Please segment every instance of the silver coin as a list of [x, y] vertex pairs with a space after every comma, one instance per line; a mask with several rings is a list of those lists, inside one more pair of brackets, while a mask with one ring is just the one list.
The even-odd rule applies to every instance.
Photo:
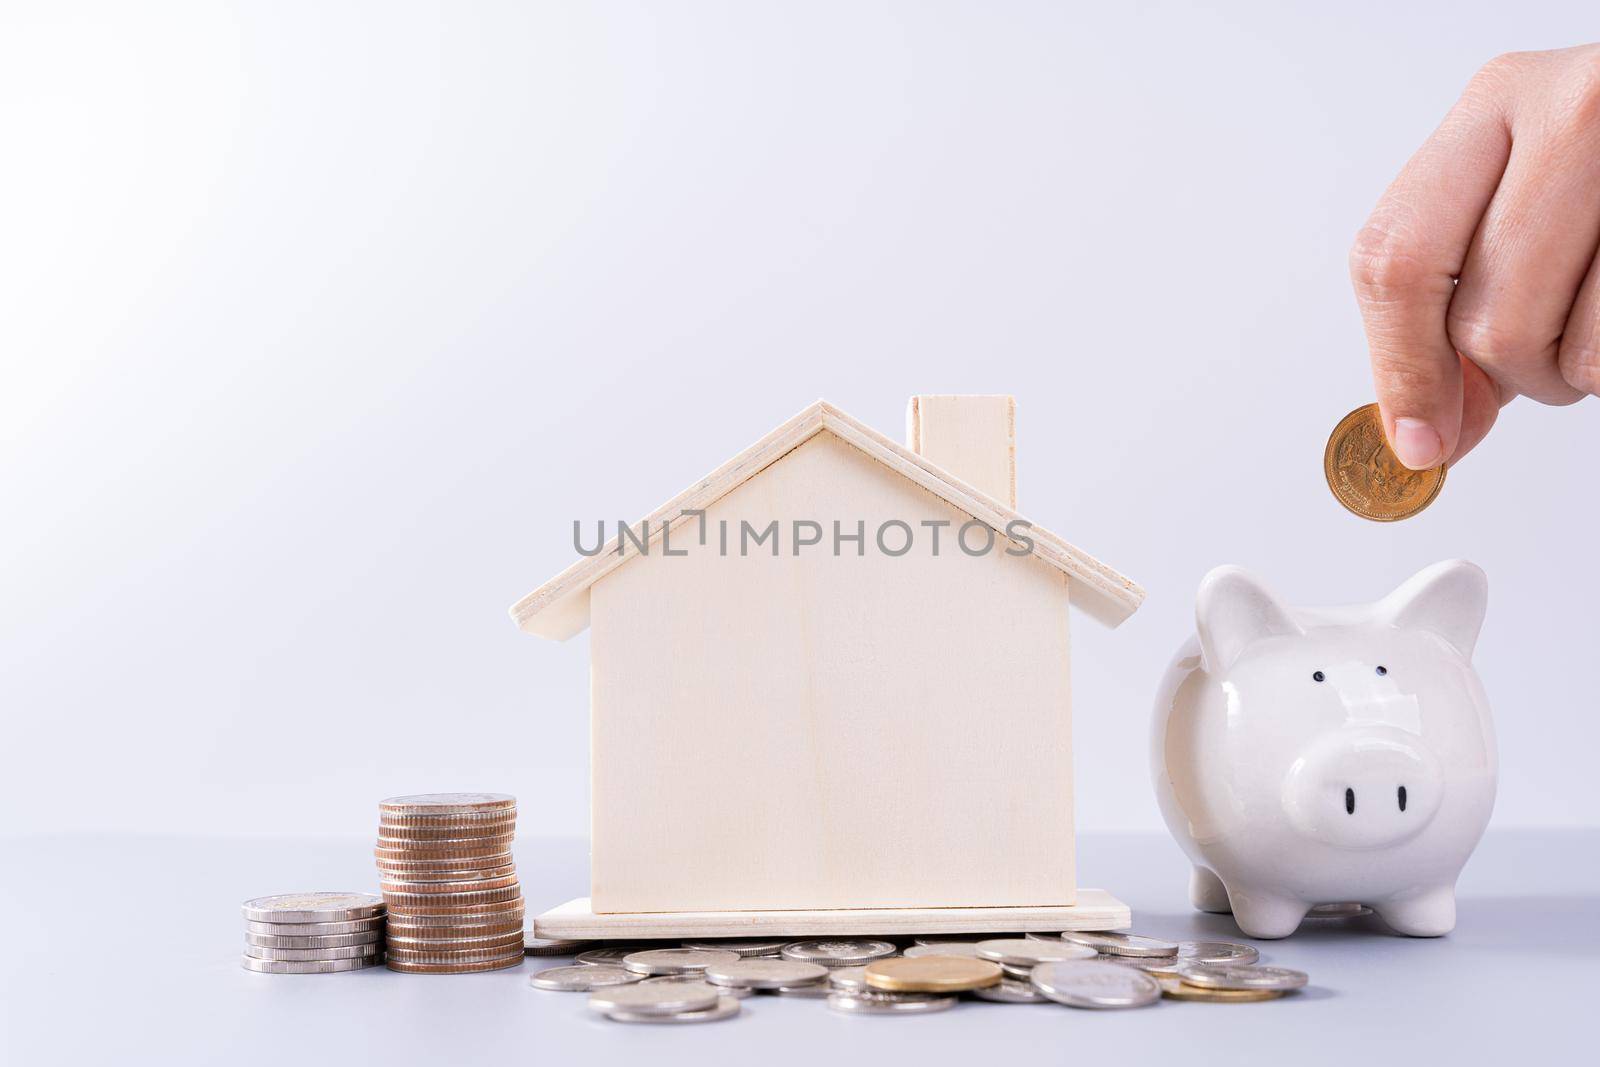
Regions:
[[681, 947], [692, 949], [733, 952], [742, 957], [755, 957], [777, 955], [787, 942], [782, 940], [747, 940], [724, 939], [720, 940], [694, 940], [681, 942]]
[[807, 984], [791, 986], [783, 986], [770, 990], [771, 993], [784, 997], [794, 997], [820, 999], [824, 998], [834, 991], [826, 982], [817, 982]]
[[346, 921], [381, 916], [386, 908], [381, 897], [366, 893], [336, 892], [309, 892], [285, 894], [254, 898], [243, 902], [242, 909], [246, 920], [262, 922], [303, 923]]
[[449, 882], [488, 882], [516, 876], [515, 863], [495, 867], [481, 868], [477, 867], [438, 869], [380, 869], [380, 877], [384, 883], [403, 884], [407, 886], [420, 884], [426, 886]]
[[724, 996], [719, 998], [713, 1007], [701, 1010], [662, 1014], [616, 1010], [605, 1013], [607, 1018], [613, 1021], [627, 1023], [681, 1023], [688, 1024], [720, 1021], [738, 1015], [741, 1009], [738, 997]]
[[637, 973], [649, 975], [700, 973], [713, 964], [723, 964], [736, 961], [740, 958], [732, 952], [678, 948], [649, 949], [628, 954], [623, 959], [623, 966]]
[[561, 939], [546, 939], [535, 937], [531, 934], [525, 934], [524, 949], [528, 956], [569, 956], [583, 950], [594, 942], [588, 941]]
[[512, 810], [470, 813], [401, 815], [392, 813], [381, 813], [378, 831], [381, 836], [411, 840], [422, 848], [424, 842], [441, 838], [468, 836], [496, 837], [514, 833], [517, 823], [516, 812]]
[[345, 921], [300, 923], [245, 921], [245, 933], [272, 936], [331, 936], [373, 932], [382, 933], [387, 920], [383, 914], [371, 918]]
[[717, 988], [702, 982], [656, 983], [638, 982], [598, 989], [590, 993], [589, 1004], [591, 1009], [604, 1013], [616, 1010], [642, 1013], [659, 1014], [704, 1010], [714, 1007], [722, 993]]
[[311, 949], [344, 947], [376, 943], [382, 940], [384, 935], [381, 929], [357, 933], [321, 936], [285, 936], [247, 932], [244, 939], [247, 945], [266, 948], [287, 949]]
[[1350, 902], [1343, 903], [1320, 904], [1309, 909], [1306, 918], [1311, 919], [1347, 919], [1367, 916], [1373, 914], [1373, 909], [1361, 903]]
[[857, 992], [835, 991], [827, 996], [828, 1007], [833, 1010], [853, 1014], [922, 1014], [946, 1010], [956, 1005], [956, 998], [931, 994], [901, 993], [890, 993], [870, 990]]
[[1245, 964], [1254, 963], [1259, 960], [1259, 952], [1254, 946], [1222, 941], [1184, 941], [1179, 943], [1178, 956], [1180, 960], [1202, 963], [1230, 963]]
[[379, 943], [368, 943], [353, 946], [316, 948], [276, 948], [248, 945], [244, 949], [244, 955], [256, 959], [282, 961], [327, 961], [370, 957], [383, 953], [386, 947]]
[[932, 955], [953, 956], [967, 958], [980, 958], [977, 947], [980, 942], [927, 942], [916, 944], [904, 950], [903, 955], [908, 958], [916, 958]]
[[1000, 964], [1001, 968], [1005, 976], [1024, 981], [1029, 980], [1033, 968], [1031, 966], [1010, 964]]
[[652, 947], [647, 945], [625, 945], [621, 946], [607, 946], [581, 951], [575, 957], [575, 962], [581, 964], [612, 964], [620, 966], [627, 955], [646, 950]]
[[1124, 956], [1162, 957], [1175, 956], [1179, 947], [1175, 943], [1137, 935], [1108, 932], [1091, 932], [1067, 931], [1060, 935], [1062, 940], [1086, 946], [1104, 954]]
[[781, 950], [782, 958], [820, 964], [826, 967], [862, 965], [878, 959], [887, 958], [897, 953], [897, 947], [890, 942], [870, 939], [820, 939], [794, 942], [785, 945]]
[[331, 960], [301, 961], [268, 960], [245, 956], [241, 958], [243, 968], [263, 973], [294, 974], [332, 973], [358, 970], [381, 965], [384, 961], [384, 956], [378, 956]]
[[1096, 958], [1101, 962], [1135, 968], [1149, 974], [1159, 976], [1178, 976], [1178, 969], [1184, 961], [1179, 957], [1134, 957], [1103, 955]]
[[619, 967], [600, 965], [593, 966], [573, 965], [547, 968], [530, 975], [530, 985], [538, 989], [577, 992], [591, 992], [598, 988], [640, 982], [640, 976]]
[[[677, 974], [656, 976], [641, 979], [643, 983], [693, 983], [708, 984], [700, 974]], [[752, 989], [718, 986], [718, 991], [723, 995], [743, 999], [755, 994]]]
[[973, 990], [971, 995], [984, 1000], [1006, 1003], [1049, 1003], [1049, 999], [1033, 987], [1030, 981], [1012, 978], [1004, 978], [998, 984]]
[[1035, 989], [1053, 1001], [1072, 1007], [1099, 1009], [1116, 1009], [1141, 1007], [1156, 1003], [1161, 995], [1160, 985], [1153, 977], [1133, 968], [1091, 960], [1043, 963], [1032, 971], [1031, 981]]
[[1216, 964], [1188, 963], [1180, 967], [1179, 974], [1184, 982], [1207, 988], [1231, 990], [1258, 990], [1262, 989], [1286, 991], [1302, 988], [1307, 984], [1308, 976], [1305, 972], [1275, 966], [1223, 963]]
[[500, 793], [437, 793], [392, 797], [379, 802], [380, 812], [387, 814], [412, 815], [424, 814], [429, 815], [510, 811], [515, 810], [516, 802], [514, 795]]
[[730, 961], [709, 964], [704, 969], [705, 980], [710, 984], [754, 989], [772, 989], [820, 983], [828, 976], [828, 969], [818, 964], [782, 959], [772, 960], [736, 958]]
[[869, 989], [865, 974], [866, 970], [865, 965], [836, 968], [829, 971], [828, 983], [834, 990], [851, 991]]
[[1095, 950], [1086, 946], [1060, 941], [1054, 943], [1027, 939], [998, 939], [976, 943], [976, 954], [980, 958], [1014, 966], [1033, 967], [1041, 963], [1093, 958], [1098, 954]]

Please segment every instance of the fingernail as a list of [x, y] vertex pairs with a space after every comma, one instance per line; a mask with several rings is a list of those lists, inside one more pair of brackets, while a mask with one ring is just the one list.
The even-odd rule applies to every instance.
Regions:
[[1436, 430], [1425, 420], [1407, 417], [1400, 417], [1395, 419], [1392, 445], [1397, 458], [1407, 467], [1416, 470], [1424, 470], [1437, 465], [1442, 457], [1442, 440]]

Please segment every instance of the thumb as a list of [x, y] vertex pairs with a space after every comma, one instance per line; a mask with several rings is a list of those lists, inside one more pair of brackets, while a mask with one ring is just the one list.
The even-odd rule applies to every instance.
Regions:
[[1460, 359], [1453, 350], [1441, 354], [1422, 347], [1400, 354], [1374, 347], [1372, 353], [1373, 377], [1386, 435], [1397, 458], [1407, 467], [1418, 471], [1439, 465], [1455, 453], [1460, 435], [1463, 406], [1463, 379]]

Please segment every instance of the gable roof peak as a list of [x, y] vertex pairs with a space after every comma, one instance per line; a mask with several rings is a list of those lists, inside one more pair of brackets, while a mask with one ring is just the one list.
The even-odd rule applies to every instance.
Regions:
[[[652, 544], [666, 528], [688, 520], [819, 433], [829, 431], [895, 473], [911, 481], [994, 529], [1001, 538], [1012, 521], [1028, 519], [858, 420], [823, 398], [817, 400], [644, 518]], [[589, 621], [589, 591], [595, 582], [638, 557], [639, 553], [621, 554], [617, 537], [595, 555], [582, 558], [513, 605], [509, 613], [522, 631], [562, 641], [586, 628]], [[1115, 627], [1135, 612], [1143, 600], [1144, 591], [1133, 581], [1044, 528], [1028, 522], [1037, 560], [1067, 575], [1070, 601], [1104, 624]]]

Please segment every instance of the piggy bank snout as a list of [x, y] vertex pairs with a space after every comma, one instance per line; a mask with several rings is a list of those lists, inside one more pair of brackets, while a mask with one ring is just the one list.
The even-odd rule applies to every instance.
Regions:
[[1376, 729], [1369, 731], [1340, 731], [1316, 740], [1291, 767], [1284, 784], [1284, 806], [1293, 825], [1301, 834], [1332, 846], [1357, 849], [1390, 847], [1417, 835], [1439, 809], [1443, 781], [1437, 759], [1413, 737], [1394, 730]]

